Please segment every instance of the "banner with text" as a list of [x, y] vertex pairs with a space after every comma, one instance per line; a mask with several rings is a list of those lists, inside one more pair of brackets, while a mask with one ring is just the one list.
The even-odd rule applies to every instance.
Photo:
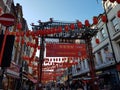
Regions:
[[46, 43], [46, 57], [75, 57], [86, 58], [87, 56], [86, 48], [86, 44], [65, 44], [53, 43], [55, 44], [51, 43]]

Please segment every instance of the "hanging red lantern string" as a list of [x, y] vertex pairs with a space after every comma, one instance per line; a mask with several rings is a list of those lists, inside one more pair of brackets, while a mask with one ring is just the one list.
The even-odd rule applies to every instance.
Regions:
[[98, 22], [98, 18], [94, 16], [93, 19], [93, 24], [95, 24], [95, 26]]
[[26, 36], [29, 37], [30, 35], [30, 30], [29, 30], [26, 32]]
[[40, 30], [37, 30], [36, 33], [37, 36], [41, 35], [40, 34]]
[[60, 25], [58, 28], [58, 33], [61, 33], [62, 31], [62, 27]]
[[117, 13], [117, 15], [120, 19], [120, 9]]
[[79, 29], [82, 28], [82, 24], [78, 19], [77, 21], [77, 25]]
[[38, 44], [38, 38], [35, 38], [35, 42], [37, 46]]
[[106, 15], [102, 15], [101, 18], [104, 23], [108, 22], [107, 21], [107, 19]]
[[24, 32], [21, 32], [20, 36], [21, 35], [22, 38], [24, 36]]
[[116, 0], [117, 3], [120, 4], [120, 0]]
[[40, 50], [40, 46], [38, 46], [38, 50]]
[[57, 29], [55, 28], [53, 28], [52, 31], [53, 33], [51, 34], [53, 34], [57, 33]]
[[15, 41], [18, 43], [19, 41], [20, 43], [20, 38], [18, 36]]
[[27, 34], [29, 37], [31, 35], [32, 37], [36, 36], [34, 34], [34, 31], [28, 31]]
[[67, 25], [66, 24], [64, 28], [67, 33], [69, 30], [69, 26]]
[[117, 0], [108, 0], [113, 3]]
[[22, 39], [21, 42], [23, 45], [25, 43], [24, 39]]
[[26, 46], [30, 46], [30, 42], [25, 43], [28, 45]]
[[25, 60], [29, 60], [29, 57], [27, 56], [22, 56], [22, 59]]
[[74, 24], [70, 24], [70, 29], [74, 30], [75, 29], [75, 25]]
[[16, 35], [16, 32], [12, 31], [13, 32], [9, 32], [8, 35]]
[[16, 32], [16, 36], [19, 37], [20, 36], [20, 32]]
[[32, 43], [31, 42], [29, 46], [32, 48], [34, 47], [34, 44]]
[[22, 24], [20, 23], [17, 24], [17, 29], [20, 30], [22, 29]]
[[34, 66], [33, 65], [31, 61], [28, 63], [29, 68], [30, 67]]
[[90, 25], [89, 21], [87, 20], [85, 20], [85, 26], [89, 27]]

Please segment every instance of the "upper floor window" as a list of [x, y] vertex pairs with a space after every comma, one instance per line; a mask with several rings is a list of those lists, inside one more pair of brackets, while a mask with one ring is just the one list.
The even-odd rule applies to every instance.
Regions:
[[113, 56], [112, 51], [111, 53], [108, 47], [105, 47], [104, 50], [104, 52], [106, 60], [109, 60], [107, 61], [112, 60], [113, 60]]
[[115, 31], [119, 31], [120, 29], [119, 28], [119, 24], [117, 23], [119, 23], [117, 18], [115, 17], [111, 20], [113, 25], [115, 29]]
[[98, 54], [98, 59], [102, 64], [103, 62], [103, 60], [102, 55], [100, 50], [97, 54]]
[[104, 39], [108, 36], [107, 35], [104, 29], [102, 28], [101, 32], [102, 38], [103, 39]]
[[97, 65], [97, 61], [95, 57], [95, 55], [93, 55], [94, 64]]

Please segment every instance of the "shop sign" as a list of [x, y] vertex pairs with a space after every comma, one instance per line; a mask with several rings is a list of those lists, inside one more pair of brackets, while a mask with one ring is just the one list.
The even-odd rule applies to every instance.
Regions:
[[46, 46], [46, 57], [75, 57], [86, 58], [87, 57], [87, 53], [86, 46], [85, 44], [55, 44], [47, 43]]
[[15, 76], [19, 76], [19, 73], [20, 67], [13, 62], [11, 62], [11, 64], [9, 68], [7, 69], [7, 73]]
[[3, 13], [0, 17], [0, 23], [5, 26], [11, 26], [15, 24], [15, 18], [12, 14], [6, 13], [4, 15]]

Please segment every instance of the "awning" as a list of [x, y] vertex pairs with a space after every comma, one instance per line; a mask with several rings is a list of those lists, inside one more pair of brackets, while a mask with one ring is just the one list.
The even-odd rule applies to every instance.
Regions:
[[19, 72], [13, 71], [15, 70], [7, 69], [6, 73], [7, 75], [12, 77], [15, 78], [21, 78], [19, 76]]
[[24, 72], [23, 75], [25, 77], [34, 83], [37, 83], [37, 81], [31, 74]]

